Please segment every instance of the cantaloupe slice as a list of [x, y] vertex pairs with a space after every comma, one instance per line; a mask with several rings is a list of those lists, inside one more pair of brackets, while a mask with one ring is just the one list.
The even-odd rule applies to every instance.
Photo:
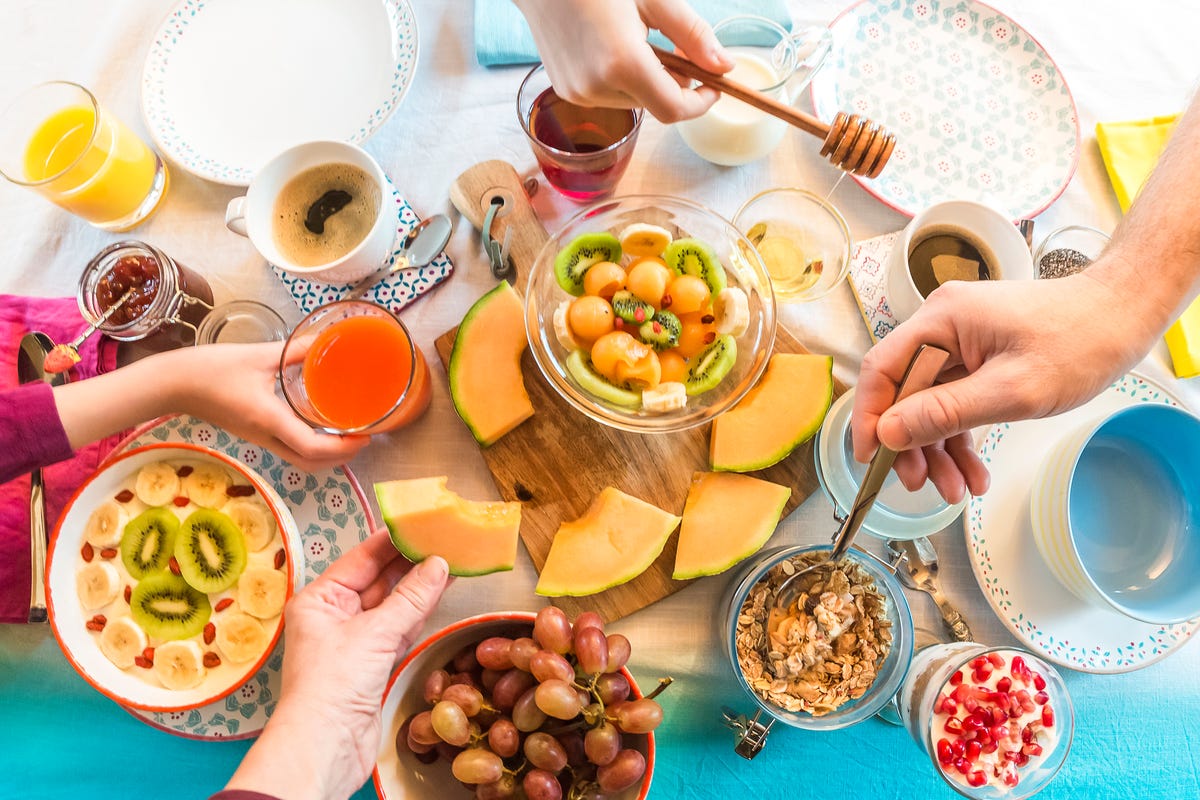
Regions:
[[520, 298], [507, 282], [503, 282], [483, 296], [470, 308], [458, 329], [448, 364], [450, 393], [457, 411], [481, 446], [488, 446], [531, 416], [534, 411], [524, 386], [520, 366], [521, 356], [527, 345], [523, 306]]
[[691, 484], [683, 513], [673, 578], [682, 580], [721, 573], [759, 550], [774, 533], [792, 490], [788, 487], [741, 474], [708, 472], [696, 473]]
[[442, 476], [376, 483], [374, 488], [381, 512], [395, 547], [411, 561], [418, 562], [431, 555], [439, 555], [447, 561], [453, 576], [472, 576], [513, 569], [515, 560], [522, 505], [517, 502], [483, 502], [466, 500], [446, 488], [447, 478]]
[[763, 377], [734, 408], [717, 417], [713, 422], [710, 440], [710, 464], [713, 470], [743, 472], [765, 468], [779, 462], [814, 435], [821, 425], [830, 406], [833, 394], [832, 357], [810, 354], [775, 353], [771, 358]]
[[679, 524], [680, 518], [611, 487], [605, 487], [580, 519], [562, 523], [557, 531], [535, 590], [537, 594], [545, 596], [580, 596], [593, 594], [631, 580], [648, 568], [660, 554], [668, 538]]

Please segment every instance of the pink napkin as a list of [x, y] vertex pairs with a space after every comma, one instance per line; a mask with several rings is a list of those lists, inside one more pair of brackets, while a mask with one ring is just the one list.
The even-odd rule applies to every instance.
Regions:
[[[0, 622], [26, 622], [30, 593], [30, 561], [29, 476], [23, 476], [0, 485]], [[17, 354], [22, 336], [31, 330], [41, 330], [57, 342], [71, 342], [85, 327], [74, 298], [34, 298], [0, 295], [0, 388], [7, 389], [17, 385]], [[44, 468], [43, 475], [47, 508], [46, 518], [48, 531], [52, 532], [62, 509], [75, 490], [122, 438], [120, 434], [82, 448], [72, 459]], [[115, 369], [117, 343], [95, 334], [82, 345], [80, 353], [83, 360], [72, 369], [71, 380], [81, 380]]]

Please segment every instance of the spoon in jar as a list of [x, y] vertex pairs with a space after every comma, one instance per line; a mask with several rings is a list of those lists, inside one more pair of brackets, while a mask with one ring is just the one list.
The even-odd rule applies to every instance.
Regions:
[[78, 348], [126, 302], [133, 293], [135, 289], [131, 287], [116, 302], [103, 312], [99, 318], [94, 321], [75, 339], [71, 343], [54, 345], [47, 353], [43, 365], [43, 370], [49, 374], [57, 374], [67, 371], [81, 360]]

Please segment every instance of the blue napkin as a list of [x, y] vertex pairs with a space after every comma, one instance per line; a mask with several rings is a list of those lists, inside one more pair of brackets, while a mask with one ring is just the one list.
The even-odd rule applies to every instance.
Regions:
[[[532, 35], [524, 18], [511, 0], [475, 0], [474, 26], [475, 30], [475, 49], [478, 62], [484, 66], [534, 63], [540, 60]], [[690, 0], [692, 7], [711, 24], [737, 14], [752, 14], [768, 18], [790, 31], [792, 22], [785, 0]], [[667, 40], [657, 32], [653, 32], [649, 40], [661, 46], [669, 46]]]

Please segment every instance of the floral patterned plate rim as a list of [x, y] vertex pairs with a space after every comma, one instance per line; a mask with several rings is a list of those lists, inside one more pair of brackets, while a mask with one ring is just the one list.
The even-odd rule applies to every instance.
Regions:
[[141, 88], [142, 113], [155, 146], [181, 168], [204, 179], [235, 186], [248, 186], [256, 169], [281, 150], [304, 141], [331, 139], [359, 143], [371, 136], [400, 104], [414, 78], [418, 54], [417, 20], [408, 0], [341, 0], [335, 3], [296, 3], [285, 0], [179, 0], [157, 29], [143, 68]]
[[[296, 521], [297, 551], [303, 553], [304, 573], [296, 586], [302, 586], [323, 572], [333, 560], [368, 536], [375, 520], [360, 483], [346, 465], [309, 474], [265, 450], [208, 423], [186, 416], [171, 416], [148, 423], [135, 430], [113, 450], [113, 455], [152, 442], [190, 442], [221, 451], [253, 469], [280, 498]], [[252, 738], [262, 731], [278, 697], [284, 642], [280, 643], [266, 663], [250, 681], [224, 699], [191, 711], [165, 713], [125, 709], [136, 717], [161, 730], [187, 738], [204, 740]]]
[[967, 549], [978, 584], [997, 616], [1015, 636], [1033, 650], [1059, 665], [1079, 671], [1105, 674], [1129, 672], [1157, 662], [1185, 644], [1200, 626], [1200, 620], [1171, 625], [1152, 625], [1085, 603], [1060, 584], [1043, 561], [1034, 541], [1028, 510], [1032, 475], [1058, 439], [1080, 425], [1136, 403], [1158, 403], [1180, 406], [1181, 402], [1165, 388], [1133, 372], [1121, 378], [1086, 405], [1053, 417], [992, 425], [978, 449], [993, 478], [987, 494], [970, 499], [964, 521]]
[[873, 181], [851, 175], [868, 192], [893, 209], [909, 216], [941, 200], [964, 199], [991, 204], [1013, 219], [1033, 217], [1048, 207], [1065, 189], [1077, 167], [1081, 133], [1075, 103], [1060, 69], [1033, 36], [1003, 13], [975, 0], [864, 0], [847, 8], [830, 25], [834, 40], [833, 50], [810, 84], [816, 115], [829, 122], [840, 111], [864, 115], [894, 131], [898, 143], [887, 168]]

